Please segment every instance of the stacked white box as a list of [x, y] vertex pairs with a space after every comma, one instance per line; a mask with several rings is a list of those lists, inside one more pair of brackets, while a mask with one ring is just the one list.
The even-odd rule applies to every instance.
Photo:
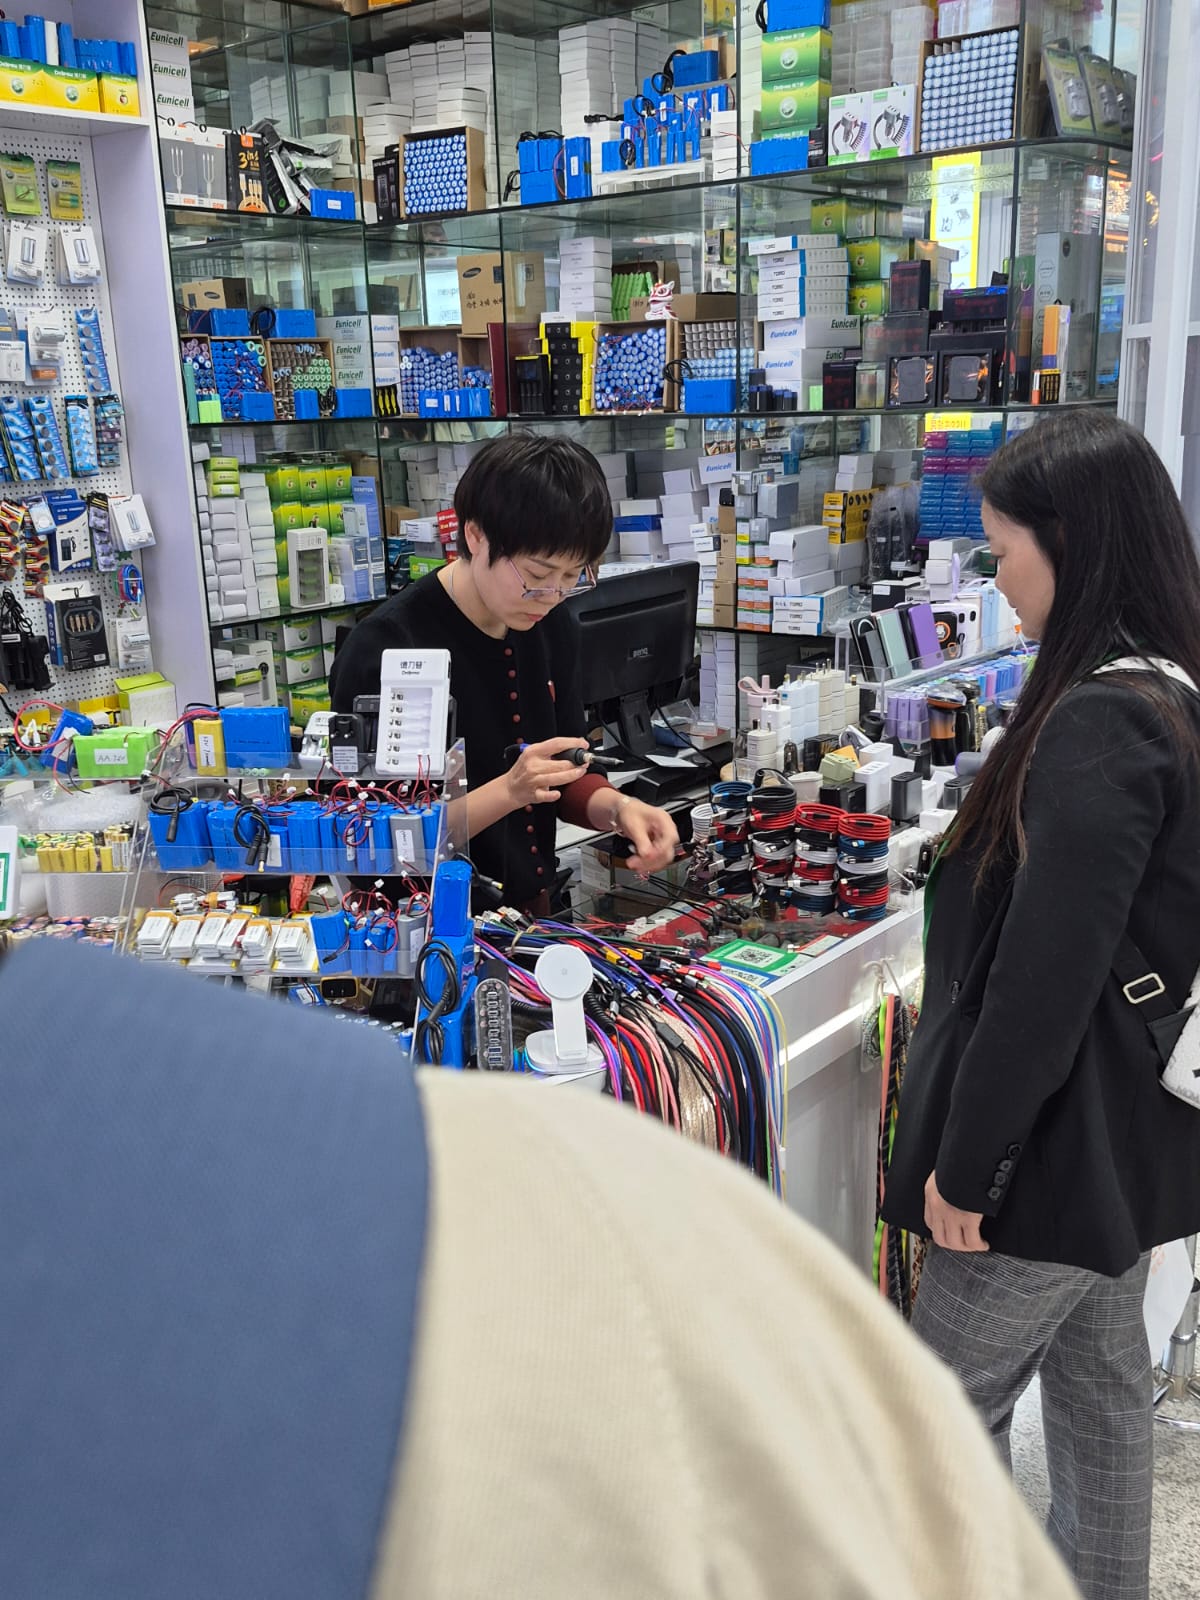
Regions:
[[559, 311], [573, 320], [610, 320], [612, 313], [612, 240], [596, 237], [582, 237], [562, 240], [559, 253]]
[[738, 176], [740, 144], [738, 109], [713, 112], [710, 119], [711, 179], [715, 182], [734, 180]]
[[732, 731], [737, 725], [738, 639], [731, 634], [700, 632], [700, 669], [699, 704], [707, 712], [711, 710], [719, 728]]
[[559, 50], [560, 106], [559, 124], [564, 137], [591, 136], [591, 128], [586, 119], [589, 115], [610, 113], [614, 110], [612, 48], [609, 19], [597, 19], [560, 29], [558, 36]]

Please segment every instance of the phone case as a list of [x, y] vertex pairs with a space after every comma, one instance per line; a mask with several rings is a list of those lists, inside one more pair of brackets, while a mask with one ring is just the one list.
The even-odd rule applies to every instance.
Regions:
[[968, 655], [978, 652], [981, 646], [982, 638], [980, 606], [976, 603], [956, 605], [953, 609], [957, 621], [962, 655]]
[[869, 677], [877, 681], [887, 675], [888, 663], [876, 624], [876, 614], [855, 618], [851, 624], [851, 633], [857, 645], [864, 672]]
[[918, 602], [907, 607], [905, 613], [907, 629], [910, 636], [912, 658], [918, 667], [923, 668], [936, 665], [943, 659], [939, 639], [938, 629], [932, 608], [928, 603]]
[[899, 613], [892, 609], [875, 613], [875, 619], [879, 632], [888, 666], [892, 674], [899, 676], [911, 672], [913, 665], [904, 635], [904, 630]]

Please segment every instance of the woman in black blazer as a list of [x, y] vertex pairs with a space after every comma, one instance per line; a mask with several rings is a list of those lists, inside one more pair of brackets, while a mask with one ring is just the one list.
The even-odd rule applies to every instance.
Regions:
[[[1041, 651], [1006, 732], [969, 792], [929, 882], [924, 1004], [908, 1061], [884, 1211], [889, 1222], [934, 1239], [921, 1278], [913, 1326], [956, 1370], [1006, 1456], [1014, 1401], [1040, 1371], [1052, 1500], [1049, 1530], [1088, 1600], [1139, 1600], [1148, 1593], [1152, 1451], [1152, 1366], [1141, 1312], [1150, 1247], [1200, 1230], [1200, 1113], [1163, 1090], [1149, 1029], [1112, 969], [1124, 936], [1131, 937], [1181, 1007], [1200, 963], [1200, 697], [1153, 664], [1169, 659], [1200, 685], [1200, 567], [1179, 501], [1158, 456], [1135, 430], [1105, 413], [1070, 411], [1041, 420], [998, 452], [983, 477], [983, 522], [998, 562], [997, 583]], [[1130, 655], [1148, 661], [1150, 670], [1096, 670]]]

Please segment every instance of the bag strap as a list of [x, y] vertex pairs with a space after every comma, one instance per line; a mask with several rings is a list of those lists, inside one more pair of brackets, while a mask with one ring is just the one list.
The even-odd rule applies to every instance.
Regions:
[[1126, 999], [1139, 1010], [1148, 1027], [1153, 1023], [1177, 1015], [1180, 1009], [1172, 1000], [1161, 977], [1145, 957], [1127, 932], [1116, 949], [1110, 968], [1121, 986]]
[[1160, 656], [1127, 656], [1104, 664], [1095, 670], [1093, 677], [1116, 671], [1157, 671], [1196, 694], [1200, 694], [1200, 689], [1187, 671], [1176, 663]]

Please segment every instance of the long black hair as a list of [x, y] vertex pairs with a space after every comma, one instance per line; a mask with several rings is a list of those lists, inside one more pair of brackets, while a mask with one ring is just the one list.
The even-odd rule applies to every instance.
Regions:
[[[1026, 773], [1041, 730], [1060, 698], [1107, 660], [1128, 655], [1160, 656], [1178, 663], [1200, 685], [1200, 562], [1180, 502], [1161, 460], [1140, 432], [1105, 411], [1075, 408], [1047, 416], [1000, 449], [981, 477], [983, 499], [995, 512], [1030, 530], [1055, 571], [1055, 595], [1035, 666], [1028, 677], [1006, 733], [968, 793], [947, 846], [976, 853], [980, 877], [995, 861], [1023, 861], [1026, 840], [1021, 815]], [[1156, 705], [1184, 760], [1200, 761], [1200, 743], [1180, 692], [1162, 673], [1135, 671], [1119, 678]]]

